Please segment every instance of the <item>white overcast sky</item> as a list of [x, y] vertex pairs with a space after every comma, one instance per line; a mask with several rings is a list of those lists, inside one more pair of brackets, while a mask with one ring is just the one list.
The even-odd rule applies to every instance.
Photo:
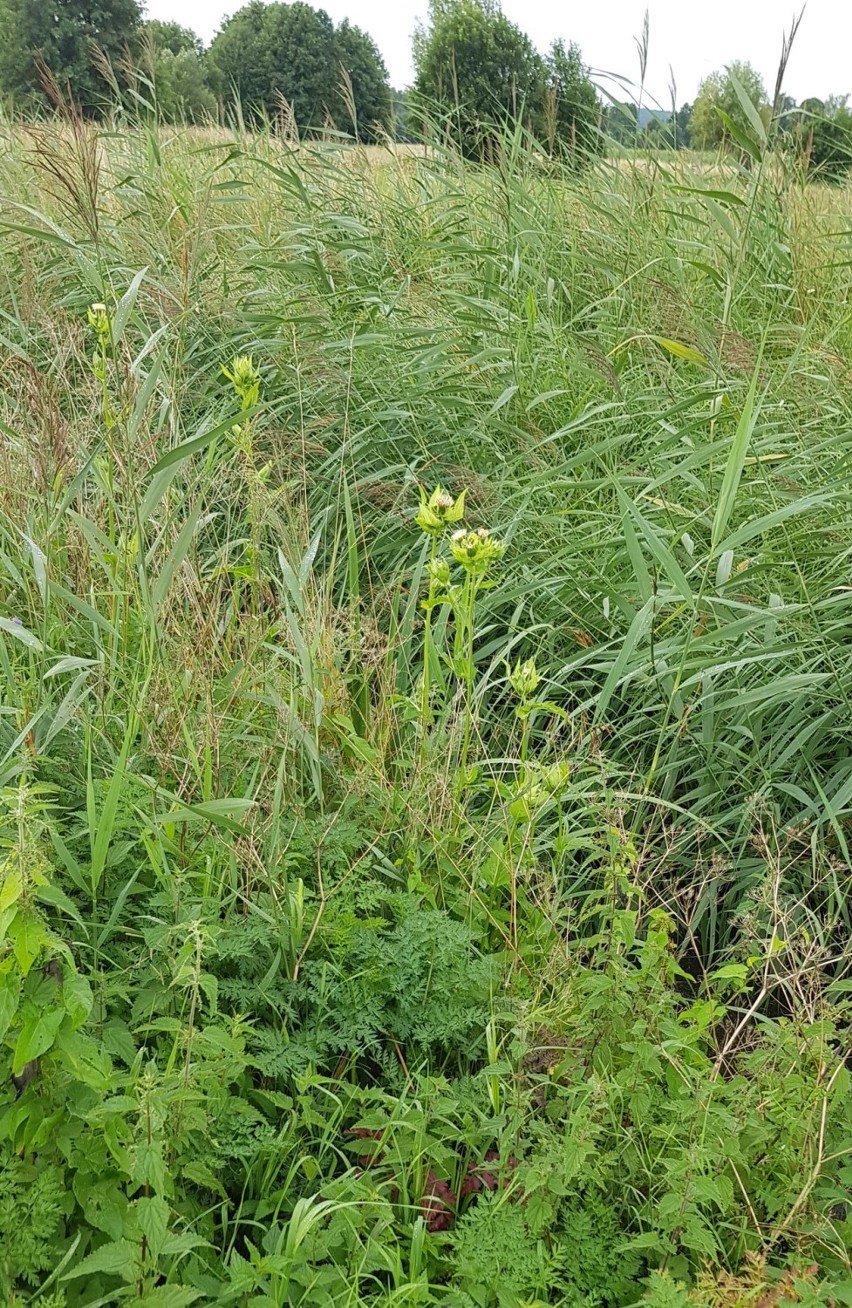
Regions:
[[[762, 74], [770, 92], [773, 86], [782, 36], [802, 0], [650, 0], [650, 50], [647, 86], [651, 96], [668, 107], [669, 65], [674, 69], [679, 101], [692, 100], [701, 78], [734, 59], [749, 60]], [[597, 73], [608, 72], [635, 80], [638, 66], [633, 38], [641, 28], [647, 0], [503, 0], [504, 13], [526, 30], [536, 45], [543, 51], [556, 36], [579, 42], [585, 60]], [[852, 0], [809, 0], [786, 78], [786, 90], [799, 101], [807, 96], [852, 93]], [[387, 63], [392, 83], [399, 88], [411, 83], [411, 36], [416, 20], [425, 18], [428, 0], [315, 0], [336, 22], [346, 17], [373, 35]], [[241, 7], [240, 0], [147, 0], [147, 17], [173, 19], [193, 28], [208, 43], [226, 15]]]

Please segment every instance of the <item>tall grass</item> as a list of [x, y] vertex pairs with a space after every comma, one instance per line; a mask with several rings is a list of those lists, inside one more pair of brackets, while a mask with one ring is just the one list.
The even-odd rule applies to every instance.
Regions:
[[[513, 1234], [544, 1261], [510, 1292], [491, 1285], [462, 1236], [453, 1273], [436, 1254], [447, 1159], [458, 1131], [479, 1160], [497, 1138], [509, 1195], [539, 1183], [506, 1159], [534, 1145], [543, 1093], [529, 1071], [571, 1064], [573, 1039], [594, 1051], [597, 999], [566, 961], [574, 940], [608, 986], [642, 934], [645, 961], [623, 978], [606, 1021], [625, 1020], [599, 1077], [615, 1077], [652, 973], [671, 996], [640, 1038], [689, 1081], [706, 1038], [711, 1076], [730, 1086], [735, 1053], [793, 1078], [774, 1090], [780, 1116], [802, 1119], [784, 1197], [767, 1199], [756, 1160], [696, 1199], [683, 1178], [691, 1151], [726, 1136], [720, 1105], [697, 1107], [676, 1164], [665, 1150], [680, 1127], [663, 1115], [632, 1144], [643, 1177], [618, 1220], [637, 1260], [669, 1192], [681, 1197], [649, 1266], [687, 1280], [706, 1259], [736, 1271], [743, 1256], [796, 1255], [805, 1227], [831, 1253], [822, 1267], [845, 1277], [845, 1236], [825, 1217], [848, 1183], [825, 1173], [825, 1125], [846, 1084], [831, 1033], [809, 1039], [848, 983], [852, 514], [848, 486], [852, 342], [849, 189], [803, 186], [779, 166], [695, 168], [688, 158], [607, 166], [569, 180], [511, 136], [499, 164], [484, 170], [439, 152], [287, 147], [273, 137], [71, 124], [0, 128], [0, 503], [0, 779], [26, 866], [47, 860], [32, 901], [63, 920], [26, 950], [16, 935], [0, 962], [58, 953], [91, 987], [87, 1045], [52, 1073], [50, 1041], [14, 1070], [0, 1138], [33, 1171], [56, 1123], [70, 1177], [86, 1112], [137, 1114], [191, 1199], [177, 1197], [142, 1156], [137, 1127], [105, 1127], [104, 1173], [138, 1161], [97, 1200], [115, 1216], [97, 1223], [94, 1181], [74, 1182], [79, 1211], [26, 1283], [66, 1288], [69, 1304], [115, 1303], [103, 1240], [135, 1242], [128, 1211], [164, 1196], [173, 1245], [137, 1220], [144, 1252], [122, 1296], [150, 1304], [206, 1303], [447, 1302], [633, 1302], [643, 1286], [557, 1290], [553, 1246], [504, 1198]], [[376, 963], [351, 926], [386, 914], [377, 891], [417, 902], [423, 919], [382, 967], [426, 1009], [436, 997], [403, 966], [423, 949], [442, 978], [447, 1030], [393, 1010], [381, 1048], [357, 1055], [355, 1035], [310, 1046], [318, 1011]], [[431, 543], [414, 525], [421, 489], [465, 493], [467, 525], [488, 527], [507, 550], [471, 603], [471, 675], [450, 652], [466, 599], [436, 605], [424, 712], [423, 626]], [[608, 1127], [576, 1086], [569, 1133], [584, 1149], [644, 1111], [625, 1081]], [[216, 1130], [242, 1142], [220, 1167], [169, 1152], [168, 1137]], [[386, 1188], [333, 1189], [352, 1161], [353, 1128], [362, 1153], [397, 1161]], [[718, 1012], [680, 1042], [677, 1011], [719, 976]], [[801, 1034], [799, 1053], [761, 1046], [758, 1032], [785, 1018]], [[706, 1200], [727, 1235], [686, 1237], [694, 1206]], [[237, 358], [250, 355], [260, 388], [242, 407], [232, 379]], [[519, 706], [506, 671], [530, 658], [540, 679]], [[484, 982], [470, 951], [500, 956], [501, 985]], [[62, 1076], [84, 1086], [71, 1108], [50, 1101]], [[215, 1247], [221, 1281], [187, 1239], [193, 1230]], [[315, 1267], [345, 1263], [345, 1275], [321, 1293]], [[459, 1076], [466, 1089], [441, 1122], [440, 1097]], [[452, 976], [483, 1006], [471, 1021]], [[597, 1196], [583, 1219], [609, 1231]], [[576, 1182], [555, 1180], [545, 1208]], [[24, 1293], [7, 1258], [8, 1295]], [[573, 1010], [558, 978], [570, 970]]]

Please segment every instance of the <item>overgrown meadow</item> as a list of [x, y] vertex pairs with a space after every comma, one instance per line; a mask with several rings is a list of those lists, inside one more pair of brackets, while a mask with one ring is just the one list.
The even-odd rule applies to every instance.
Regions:
[[0, 130], [0, 576], [0, 784], [0, 1302], [54, 1308], [210, 1305], [668, 1308], [852, 1303], [852, 1100], [849, 1086], [852, 541], [849, 466], [852, 449], [852, 191], [802, 184], [771, 156], [749, 168], [621, 160], [571, 179], [509, 135], [497, 165], [481, 168], [431, 150], [292, 149], [274, 138], [71, 123]]

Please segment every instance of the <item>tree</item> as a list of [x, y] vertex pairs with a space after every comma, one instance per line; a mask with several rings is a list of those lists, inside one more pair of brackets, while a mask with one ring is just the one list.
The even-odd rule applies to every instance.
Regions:
[[47, 102], [38, 65], [43, 60], [64, 92], [66, 88], [85, 113], [93, 114], [102, 108], [106, 94], [106, 85], [92, 62], [93, 49], [99, 48], [111, 62], [117, 63], [135, 40], [142, 19], [138, 0], [0, 0], [0, 88], [28, 108]]
[[775, 123], [780, 133], [786, 133], [793, 129], [799, 120], [796, 102], [794, 98], [786, 94], [780, 94], [775, 110]]
[[282, 96], [291, 108], [298, 128], [304, 132], [320, 131], [333, 114], [339, 95], [339, 70], [337, 61], [333, 22], [326, 11], [314, 9], [309, 5], [298, 0], [294, 4], [273, 3], [268, 6], [265, 29], [267, 44], [266, 54], [270, 93], [265, 104], [270, 113], [276, 112]]
[[[390, 92], [385, 66], [372, 38], [346, 21], [336, 30], [328, 14], [298, 0], [291, 4], [253, 0], [226, 21], [211, 45], [209, 63], [220, 94], [226, 98], [236, 92], [246, 113], [274, 117], [286, 100], [301, 132], [319, 131], [330, 121], [352, 132], [356, 126], [352, 114], [353, 106], [359, 132], [369, 140], [377, 123], [386, 125], [390, 117]], [[344, 68], [351, 83], [351, 96], [341, 72]]]
[[809, 173], [833, 181], [841, 181], [852, 166], [852, 112], [847, 103], [848, 97], [830, 97], [825, 101], [810, 97], [803, 101], [799, 109], [797, 119], [790, 132], [793, 145], [805, 163]]
[[392, 136], [396, 142], [411, 142], [416, 140], [412, 125], [415, 116], [412, 114], [411, 99], [409, 90], [399, 90], [393, 89], [391, 93]]
[[186, 52], [193, 52], [200, 56], [203, 52], [203, 44], [198, 36], [190, 29], [174, 21], [168, 21], [151, 19], [145, 21], [142, 26], [142, 41], [149, 44], [158, 51], [167, 50], [176, 56]]
[[300, 130], [307, 131], [323, 127], [338, 92], [338, 77], [333, 23], [325, 11], [315, 10], [300, 0], [293, 4], [273, 3], [266, 5], [260, 0], [253, 0], [225, 22], [211, 45], [209, 57], [222, 93], [226, 98], [235, 91], [246, 113], [273, 117], [280, 111], [282, 99], [289, 104]]
[[616, 143], [628, 146], [635, 145], [637, 139], [638, 109], [634, 103], [628, 102], [616, 102], [608, 104], [603, 117], [603, 130]]
[[207, 81], [203, 60], [193, 51], [183, 51], [176, 54], [168, 49], [156, 53], [151, 71], [155, 92], [158, 113], [166, 122], [202, 122], [216, 117], [218, 107], [216, 98]]
[[660, 151], [674, 149], [674, 127], [671, 115], [664, 116], [651, 112], [647, 117], [641, 136], [641, 144], [644, 149]]
[[344, 87], [339, 97], [341, 108], [339, 123], [343, 130], [364, 140], [375, 140], [377, 129], [388, 131], [391, 117], [391, 94], [386, 67], [374, 40], [359, 28], [343, 20], [335, 31], [335, 45], [338, 64], [351, 83], [351, 105], [348, 90]]
[[[267, 6], [260, 0], [252, 0], [225, 21], [212, 43], [208, 55], [211, 80], [222, 99], [230, 99], [235, 93], [247, 114], [253, 111], [269, 111], [267, 107], [272, 99], [265, 47], [265, 28], [268, 12]], [[273, 104], [272, 113], [278, 108]]]
[[208, 83], [202, 42], [191, 30], [176, 23], [151, 20], [143, 24], [140, 43], [142, 73], [151, 84], [158, 115], [167, 122], [200, 122], [216, 116], [217, 101]]
[[690, 117], [690, 129], [693, 145], [699, 149], [710, 149], [730, 145], [733, 139], [724, 116], [737, 128], [752, 136], [754, 131], [737, 91], [737, 83], [759, 112], [768, 112], [767, 94], [761, 77], [749, 63], [734, 62], [723, 71], [713, 73], [701, 83]]
[[553, 42], [546, 60], [547, 90], [545, 105], [546, 132], [552, 143], [558, 143], [576, 167], [602, 151], [601, 109], [596, 90], [583, 63], [579, 47], [573, 42], [566, 47], [562, 40]]
[[692, 144], [692, 139], [690, 123], [693, 106], [687, 102], [676, 112], [677, 136], [676, 144], [678, 149], [688, 149]]
[[415, 33], [414, 51], [417, 94], [429, 109], [434, 108], [445, 118], [450, 136], [468, 157], [489, 157], [494, 150], [498, 128], [507, 120], [524, 116], [540, 124], [546, 68], [526, 35], [507, 19], [492, 0], [432, 0], [428, 27]]

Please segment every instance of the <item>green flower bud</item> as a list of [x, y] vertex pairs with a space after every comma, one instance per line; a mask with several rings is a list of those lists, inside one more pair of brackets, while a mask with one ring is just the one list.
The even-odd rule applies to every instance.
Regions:
[[450, 543], [450, 550], [456, 561], [471, 575], [478, 578], [483, 578], [495, 562], [500, 559], [505, 551], [505, 544], [492, 538], [488, 529], [480, 528], [475, 531], [468, 531], [461, 529], [453, 533]]
[[224, 376], [230, 380], [237, 395], [240, 400], [241, 407], [244, 411], [252, 407], [258, 402], [260, 389], [261, 375], [255, 366], [251, 355], [235, 356], [229, 369], [223, 365], [222, 370]]
[[439, 484], [428, 498], [422, 486], [420, 490], [421, 504], [415, 520], [420, 528], [428, 534], [437, 537], [443, 534], [445, 527], [460, 520], [464, 511], [464, 490], [455, 501]]
[[432, 590], [443, 590], [449, 585], [450, 579], [450, 567], [448, 561], [444, 559], [434, 559], [429, 562], [427, 568]]
[[511, 686], [518, 698], [525, 702], [531, 699], [540, 683], [540, 679], [534, 659], [528, 659], [522, 663], [519, 659], [509, 674], [508, 679]]
[[106, 305], [99, 302], [90, 305], [87, 314], [89, 325], [95, 330], [100, 340], [108, 340], [111, 333], [111, 325]]

